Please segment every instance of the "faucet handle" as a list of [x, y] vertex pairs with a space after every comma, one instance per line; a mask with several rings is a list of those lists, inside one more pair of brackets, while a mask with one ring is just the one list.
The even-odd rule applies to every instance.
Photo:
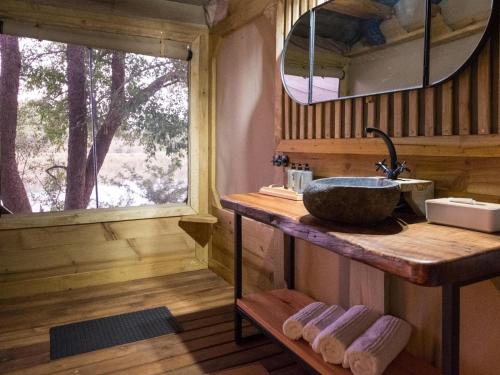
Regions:
[[404, 160], [402, 163], [398, 163], [398, 164], [397, 168], [393, 171], [392, 170], [392, 175], [396, 178], [402, 173], [406, 171], [408, 172], [412, 172], [411, 171], [407, 166], [406, 162]]
[[383, 161], [375, 163], [376, 169], [377, 172], [381, 170], [384, 170], [385, 172], [385, 167], [387, 167], [386, 164], [386, 159], [383, 160]]
[[407, 165], [406, 161], [402, 161], [404, 162], [400, 163], [399, 168], [401, 172], [402, 173], [406, 171], [409, 172], [411, 172], [410, 168], [407, 167]]

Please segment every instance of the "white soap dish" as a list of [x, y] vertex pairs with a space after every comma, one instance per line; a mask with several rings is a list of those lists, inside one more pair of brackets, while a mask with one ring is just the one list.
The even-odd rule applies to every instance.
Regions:
[[472, 199], [462, 198], [443, 198], [439, 199], [426, 200], [426, 214], [428, 222], [439, 224], [452, 226], [479, 231], [490, 233], [500, 232], [500, 204], [478, 202]]

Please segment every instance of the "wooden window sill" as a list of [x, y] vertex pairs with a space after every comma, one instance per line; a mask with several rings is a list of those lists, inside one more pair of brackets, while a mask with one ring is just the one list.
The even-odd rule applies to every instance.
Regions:
[[47, 227], [72, 225], [120, 221], [172, 217], [190, 217], [196, 214], [195, 210], [191, 207], [187, 205], [157, 205], [155, 206], [143, 206], [123, 208], [109, 208], [78, 210], [74, 210], [59, 212], [50, 212], [25, 214], [3, 215], [0, 219], [0, 230], [5, 230], [40, 227]]

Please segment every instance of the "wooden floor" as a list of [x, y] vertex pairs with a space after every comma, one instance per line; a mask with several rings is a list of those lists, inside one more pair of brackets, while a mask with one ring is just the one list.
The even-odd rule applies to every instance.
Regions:
[[[112, 373], [135, 374], [201, 374], [210, 373], [245, 364], [260, 363], [273, 375], [289, 375], [305, 374], [294, 361], [277, 346], [264, 338], [239, 346], [233, 342], [233, 288], [209, 270], [204, 270], [168, 276], [77, 290], [40, 295], [35, 297], [0, 300], [0, 373], [19, 374], [105, 374]], [[49, 360], [49, 327], [84, 320], [135, 311], [158, 306], [167, 306], [183, 326], [184, 331], [177, 335], [169, 335], [53, 361]]]

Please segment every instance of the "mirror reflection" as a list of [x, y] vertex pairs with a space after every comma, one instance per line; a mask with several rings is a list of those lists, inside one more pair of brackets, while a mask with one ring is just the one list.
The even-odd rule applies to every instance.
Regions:
[[290, 97], [301, 104], [309, 104], [310, 50], [310, 11], [299, 19], [295, 25], [287, 41], [285, 48], [283, 66], [283, 80], [287, 91]]
[[[302, 16], [289, 34], [285, 47], [282, 64], [283, 79], [286, 90], [295, 101], [305, 104], [419, 88], [439, 83], [451, 77], [462, 68], [479, 48], [491, 22], [494, 0], [331, 0]], [[426, 29], [431, 33], [427, 52], [425, 42]], [[429, 68], [425, 69], [425, 56], [429, 56]], [[426, 21], [428, 1], [430, 19]]]
[[434, 2], [432, 10], [431, 29], [430, 70], [430, 83], [435, 84], [447, 78], [456, 72], [469, 58], [477, 48], [487, 28], [493, 4], [492, 0], [443, 0]]
[[419, 87], [423, 85], [425, 4], [423, 0], [345, 0], [327, 2], [316, 10], [314, 68], [312, 102], [319, 102], [354, 96], [360, 96]]

